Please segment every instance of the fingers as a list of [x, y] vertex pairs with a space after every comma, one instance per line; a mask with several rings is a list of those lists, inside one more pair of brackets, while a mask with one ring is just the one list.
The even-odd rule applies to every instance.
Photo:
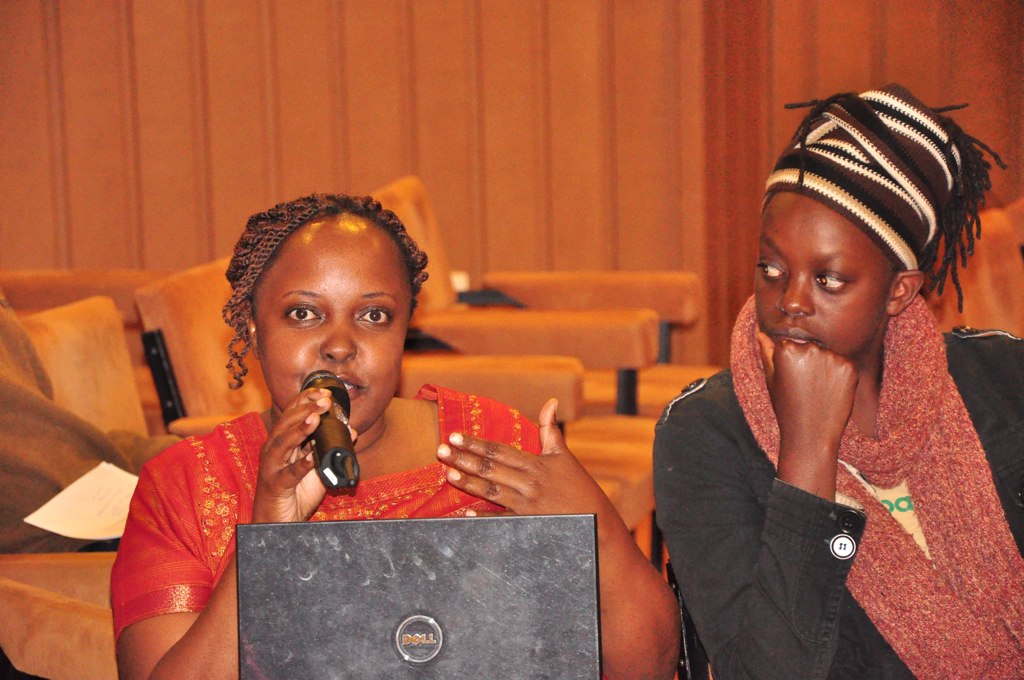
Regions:
[[539, 416], [539, 423], [541, 427], [556, 425], [556, 415], [558, 404], [558, 400], [555, 398], [550, 398], [542, 407]]
[[536, 457], [517, 450], [509, 446], [459, 433], [454, 433], [449, 437], [450, 445], [442, 443], [438, 448], [437, 457], [450, 468], [447, 473], [447, 478], [450, 483], [464, 491], [498, 504], [506, 506], [527, 491], [529, 476], [522, 473]]
[[558, 400], [552, 397], [545, 403], [540, 412], [539, 419], [539, 428], [542, 451], [542, 455], [548, 455], [564, 451], [566, 447], [561, 429], [558, 425], [556, 419]]
[[293, 479], [290, 486], [303, 477], [313, 465], [309, 449], [303, 446], [303, 442], [312, 434], [319, 423], [321, 414], [327, 410], [331, 403], [329, 394], [326, 390], [312, 389], [299, 394], [276, 419], [261, 454], [261, 468], [264, 476], [282, 473]]

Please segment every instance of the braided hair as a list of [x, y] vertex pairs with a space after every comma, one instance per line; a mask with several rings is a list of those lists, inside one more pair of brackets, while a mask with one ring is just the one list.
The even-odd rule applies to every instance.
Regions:
[[247, 322], [255, 315], [255, 289], [263, 273], [271, 267], [283, 242], [298, 229], [314, 221], [344, 214], [364, 218], [388, 234], [397, 246], [407, 275], [412, 297], [410, 315], [415, 308], [417, 295], [428, 276], [426, 270], [427, 256], [417, 245], [396, 215], [371, 197], [357, 197], [329, 194], [313, 194], [276, 205], [268, 210], [252, 215], [236, 245], [226, 273], [233, 292], [222, 311], [223, 319], [236, 333], [227, 346], [229, 357], [228, 367], [234, 377], [233, 388], [240, 388], [248, 371], [245, 360], [252, 348]]
[[824, 202], [867, 232], [899, 269], [920, 269], [928, 278], [928, 288], [942, 294], [947, 279], [953, 282], [962, 311], [963, 294], [957, 268], [965, 265], [981, 232], [979, 213], [991, 184], [986, 151], [1000, 168], [1006, 167], [998, 154], [942, 113], [967, 106], [963, 105], [929, 109], [898, 83], [877, 90], [862, 93], [842, 92], [824, 100], [787, 104], [786, 108], [810, 108], [767, 182], [765, 204], [776, 191], [794, 191]]

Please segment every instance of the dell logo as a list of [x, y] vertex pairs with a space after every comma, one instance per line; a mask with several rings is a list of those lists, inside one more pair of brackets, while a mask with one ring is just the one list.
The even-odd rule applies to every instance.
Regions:
[[421, 633], [417, 633], [409, 634], [407, 633], [402, 635], [401, 646], [408, 646], [431, 645], [436, 645], [437, 641], [433, 633], [429, 633], [425, 634]]
[[412, 615], [401, 622], [395, 632], [394, 642], [399, 655], [405, 660], [412, 663], [425, 663], [435, 658], [441, 650], [443, 643], [443, 636], [441, 627], [432, 617], [424, 615]]

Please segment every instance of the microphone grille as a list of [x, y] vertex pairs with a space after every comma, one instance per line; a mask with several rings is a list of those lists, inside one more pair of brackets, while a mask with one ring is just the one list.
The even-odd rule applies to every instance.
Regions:
[[307, 375], [302, 384], [301, 390], [305, 390], [313, 387], [329, 390], [335, 403], [339, 405], [346, 414], [350, 413], [351, 404], [349, 395], [343, 383], [339, 380], [335, 374], [330, 371], [324, 370], [317, 370]]
[[337, 386], [343, 386], [334, 373], [326, 370], [316, 370], [307, 375], [302, 384], [301, 391], [317, 385], [323, 387], [328, 387], [329, 382]]

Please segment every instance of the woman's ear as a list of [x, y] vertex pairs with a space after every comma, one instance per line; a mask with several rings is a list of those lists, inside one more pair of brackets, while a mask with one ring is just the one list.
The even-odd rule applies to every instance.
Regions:
[[259, 355], [256, 326], [254, 318], [250, 317], [247, 322], [248, 332], [251, 350], [254, 356], [258, 359]]
[[896, 316], [901, 313], [909, 306], [920, 291], [924, 283], [924, 274], [919, 270], [898, 271], [893, 279], [886, 311], [891, 316]]

